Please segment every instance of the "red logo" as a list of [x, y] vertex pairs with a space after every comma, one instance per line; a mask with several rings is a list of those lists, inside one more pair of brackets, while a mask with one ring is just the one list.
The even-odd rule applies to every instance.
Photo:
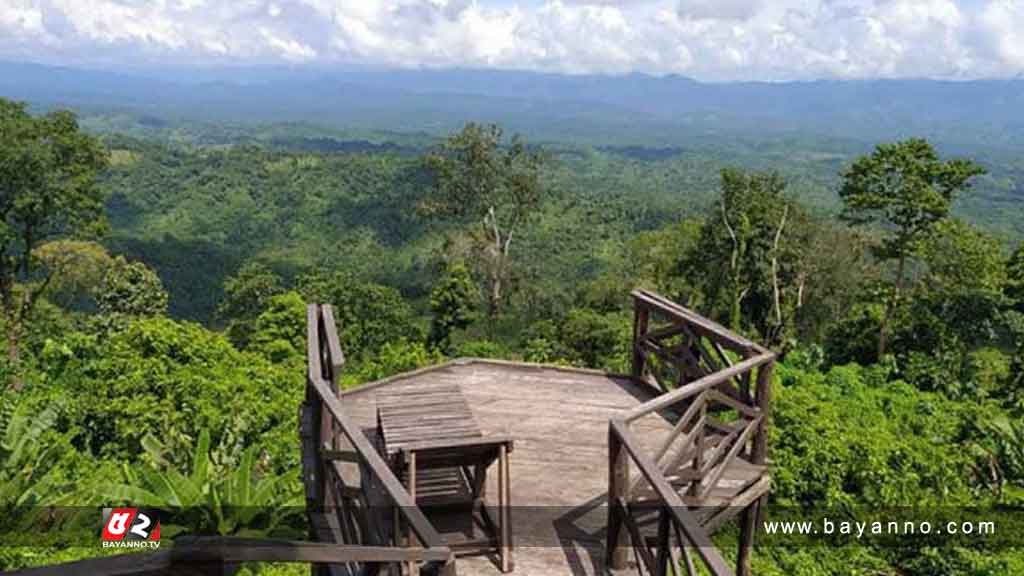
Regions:
[[156, 511], [145, 509], [123, 507], [125, 508], [103, 508], [103, 526], [101, 538], [104, 547], [123, 547], [127, 548], [158, 547], [160, 540], [160, 523]]

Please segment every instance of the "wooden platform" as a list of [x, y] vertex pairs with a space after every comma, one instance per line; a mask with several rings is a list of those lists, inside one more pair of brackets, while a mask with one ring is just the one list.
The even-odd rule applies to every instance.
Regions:
[[[430, 384], [450, 384], [459, 386], [484, 434], [509, 434], [516, 443], [511, 458], [512, 524], [515, 547], [515, 574], [539, 576], [605, 574], [604, 547], [608, 477], [608, 420], [656, 396], [655, 391], [634, 383], [627, 377], [612, 376], [598, 371], [550, 368], [527, 364], [481, 360], [460, 360], [345, 391], [340, 399], [347, 412], [363, 427], [374, 427], [377, 410], [375, 399], [384, 386], [389, 394]], [[652, 414], [634, 422], [632, 428], [644, 449], [654, 451], [673, 426], [661, 416]], [[492, 558], [460, 558], [457, 562], [459, 576], [499, 575]], [[729, 474], [729, 482], [737, 482], [736, 474]], [[495, 494], [496, 486], [489, 487], [488, 494]], [[751, 484], [741, 478], [743, 486]]]

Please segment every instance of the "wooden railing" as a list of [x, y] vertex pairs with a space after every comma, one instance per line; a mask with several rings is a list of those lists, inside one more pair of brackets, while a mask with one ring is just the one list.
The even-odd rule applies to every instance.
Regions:
[[358, 564], [366, 567], [366, 573], [374, 573], [388, 566], [412, 560], [445, 563], [450, 554], [444, 549], [418, 549], [345, 545], [265, 539], [222, 537], [187, 537], [176, 539], [172, 546], [153, 552], [109, 556], [12, 572], [9, 576], [62, 576], [70, 574], [81, 576], [179, 576], [185, 574], [201, 576], [222, 576], [235, 573], [239, 567], [247, 563], [303, 563], [315, 566], [346, 566]]
[[[300, 414], [304, 481], [312, 536], [316, 541], [348, 546], [368, 546], [390, 551], [378, 559], [349, 562], [330, 566], [331, 573], [351, 575], [376, 573], [382, 562], [399, 562], [395, 551], [401, 550], [402, 560], [409, 566], [419, 566], [421, 574], [455, 575], [454, 556], [367, 436], [347, 414], [338, 396], [337, 379], [345, 363], [331, 306], [312, 304], [307, 309], [307, 392]], [[405, 533], [413, 534], [416, 541], [406, 541]]]
[[[633, 293], [635, 309], [632, 373], [634, 379], [653, 388], [659, 395], [611, 421], [609, 431], [609, 504], [608, 537], [609, 563], [612, 568], [623, 569], [631, 548], [640, 572], [660, 576], [684, 568], [688, 574], [697, 574], [692, 550], [711, 574], [722, 576], [734, 573], [711, 542], [708, 532], [720, 519], [701, 524], [689, 510], [704, 503], [728, 469], [743, 460], [751, 474], [759, 474], [767, 462], [767, 427], [770, 405], [770, 384], [775, 355], [761, 346], [655, 293], [639, 290]], [[759, 495], [766, 491], [767, 475], [752, 493], [756, 501], [736, 500], [729, 507], [744, 507], [736, 572], [749, 575], [749, 552]], [[653, 454], [644, 453], [630, 428], [630, 424], [655, 413], [675, 423]], [[652, 550], [639, 527], [640, 508], [631, 498], [642, 486], [654, 494], [653, 502], [644, 503], [644, 512], [656, 511], [658, 528]], [[630, 462], [640, 473], [630, 477]], [[632, 546], [624, 546], [627, 534]]]

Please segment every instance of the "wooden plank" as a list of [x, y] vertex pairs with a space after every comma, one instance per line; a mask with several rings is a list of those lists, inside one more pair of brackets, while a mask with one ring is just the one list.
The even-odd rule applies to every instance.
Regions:
[[459, 430], [469, 430], [478, 432], [480, 428], [475, 421], [461, 419], [459, 420], [448, 420], [408, 422], [406, 425], [394, 426], [394, 422], [382, 421], [382, 430], [385, 440], [395, 437], [426, 434], [428, 436]]
[[452, 439], [479, 438], [483, 434], [477, 429], [471, 430], [461, 430], [439, 431], [429, 435], [412, 433], [404, 435], [389, 435], [385, 437], [386, 448], [389, 453], [393, 453], [397, 446], [425, 441], [438, 441]]
[[424, 451], [432, 449], [442, 449], [478, 447], [492, 447], [496, 448], [503, 444], [510, 453], [513, 449], [514, 443], [512, 437], [508, 435], [486, 435], [488, 436], [477, 438], [468, 438], [463, 440], [439, 442], [431, 440], [426, 440], [419, 442], [406, 444], [402, 450], [415, 450]]

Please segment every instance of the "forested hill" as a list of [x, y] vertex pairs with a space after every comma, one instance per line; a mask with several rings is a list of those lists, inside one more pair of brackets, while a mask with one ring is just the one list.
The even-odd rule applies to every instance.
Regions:
[[[112, 229], [108, 242], [118, 250], [154, 265], [172, 293], [171, 310], [178, 316], [210, 322], [224, 279], [246, 260], [256, 258], [288, 276], [324, 263], [365, 273], [416, 298], [424, 297], [432, 280], [426, 256], [439, 253], [444, 228], [416, 208], [428, 187], [423, 183], [421, 158], [436, 140], [406, 135], [399, 142], [354, 140], [343, 131], [307, 126], [281, 125], [230, 129], [222, 126], [184, 125], [165, 131], [162, 143], [115, 135], [105, 136], [114, 160], [102, 178]], [[686, 217], [704, 216], [718, 196], [720, 168], [731, 166], [780, 173], [787, 182], [787, 194], [824, 216], [837, 213], [839, 173], [865, 148], [844, 141], [805, 137], [730, 141], [703, 148], [544, 146], [550, 160], [542, 175], [556, 195], [553, 200], [537, 207], [538, 215], [522, 233], [532, 252], [544, 256], [531, 261], [524, 283], [548, 282], [560, 277], [568, 286], [599, 274], [611, 261], [622, 257], [623, 244], [637, 234], [658, 229]], [[955, 213], [1012, 243], [1024, 235], [1024, 163], [1007, 158], [983, 160], [990, 173], [978, 178], [973, 189], [957, 201]], [[220, 142], [205, 146], [179, 145], [167, 134], [200, 142]]]
[[897, 80], [708, 84], [677, 76], [571, 76], [509, 71], [328, 71], [281, 69], [249, 69], [212, 71], [113, 73], [0, 62], [0, 95], [48, 106], [61, 105], [92, 112], [131, 111], [148, 115], [152, 121], [189, 120], [256, 122], [307, 121], [354, 128], [442, 134], [458, 128], [468, 118], [492, 120], [537, 139], [611, 144], [676, 145], [697, 143], [724, 135], [813, 134], [875, 142], [913, 135], [927, 137], [941, 144], [988, 149], [1024, 149], [1024, 80], [963, 81]]
[[[176, 117], [224, 112], [228, 100], [205, 107], [208, 85], [167, 83], [150, 93], [134, 92], [135, 77], [104, 85], [102, 74], [89, 80], [54, 77], [52, 95], [31, 99], [38, 109], [91, 89], [95, 99], [68, 111], [41, 112], [0, 97], [0, 181], [4, 187], [0, 316], [8, 351], [0, 359], [0, 535], [29, 535], [32, 546], [0, 546], [0, 571], [95, 554], [95, 516], [89, 516], [89, 548], [70, 546], [63, 530], [38, 535], [39, 506], [184, 508], [193, 511], [175, 531], [301, 538], [308, 530], [300, 509], [302, 482], [296, 416], [303, 398], [306, 302], [333, 304], [347, 363], [340, 384], [354, 386], [448, 359], [472, 355], [627, 372], [632, 353], [631, 288], [649, 287], [779, 352], [771, 419], [772, 506], [797, 512], [978, 509], [987, 514], [1024, 510], [1024, 246], [1020, 245], [1022, 165], [1011, 139], [989, 146], [773, 132], [730, 137], [727, 122], [713, 131], [601, 111], [599, 120], [542, 126], [477, 124], [462, 99], [451, 98], [445, 123], [461, 117], [459, 128], [446, 131], [430, 109], [431, 98], [408, 98], [425, 106], [339, 128], [337, 115], [367, 112], [338, 100], [323, 109], [325, 123], [208, 122]], [[785, 542], [755, 550], [754, 573], [766, 576], [935, 576], [1024, 574], [1019, 530], [1000, 541], [919, 539], [813, 547]], [[26, 98], [33, 83], [3, 79], [5, 94]], [[547, 112], [505, 101], [506, 118], [525, 108], [538, 123]], [[978, 140], [991, 127], [980, 120], [958, 128]], [[258, 105], [290, 114], [271, 90]], [[251, 101], [240, 101], [230, 115], [244, 116]], [[724, 531], [716, 543], [729, 546], [736, 532]], [[260, 575], [298, 574], [271, 566]], [[570, 119], [573, 107], [549, 107]], [[565, 140], [587, 130], [595, 139]]]

